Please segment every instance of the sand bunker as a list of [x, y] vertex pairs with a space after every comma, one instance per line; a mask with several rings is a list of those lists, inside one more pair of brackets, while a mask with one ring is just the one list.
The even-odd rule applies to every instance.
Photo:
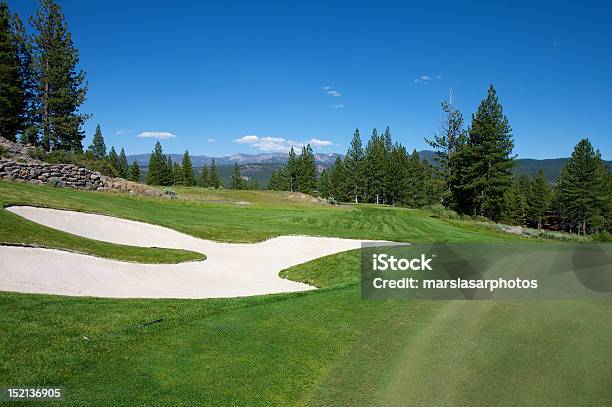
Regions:
[[106, 216], [69, 211], [21, 206], [7, 207], [7, 210], [37, 223], [84, 237], [114, 243], [138, 246], [184, 249], [203, 253], [208, 256], [206, 261], [164, 265], [138, 264], [110, 260], [57, 250], [36, 248], [0, 246], [0, 290], [16, 292], [123, 298], [220, 298], [303, 291], [316, 288], [308, 285], [279, 278], [278, 273], [283, 269], [327, 255], [360, 247], [362, 240], [298, 236], [284, 236], [253, 244], [239, 244], [221, 243], [199, 239], [163, 227]]

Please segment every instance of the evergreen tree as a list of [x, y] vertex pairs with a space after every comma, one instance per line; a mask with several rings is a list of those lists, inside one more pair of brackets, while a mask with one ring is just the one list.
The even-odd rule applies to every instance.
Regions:
[[162, 147], [159, 141], [157, 141], [153, 151], [149, 158], [148, 169], [146, 176], [146, 183], [150, 185], [165, 185], [166, 159], [165, 155], [163, 153]]
[[347, 174], [343, 160], [339, 157], [336, 157], [334, 164], [331, 169], [329, 177], [331, 186], [330, 191], [331, 196], [338, 201], [347, 201], [351, 199], [351, 195], [349, 187]]
[[548, 181], [545, 176], [543, 171], [539, 169], [536, 176], [530, 183], [530, 192], [528, 196], [528, 218], [530, 222], [537, 224], [537, 228], [541, 230], [543, 219], [544, 221], [550, 202], [550, 187]]
[[23, 131], [26, 125], [28, 101], [28, 92], [26, 78], [24, 77], [26, 73], [24, 65], [27, 61], [27, 55], [23, 55], [28, 49], [24, 47], [25, 35], [22, 30], [22, 25], [17, 15], [11, 15], [8, 6], [5, 1], [0, 1], [0, 135], [12, 141], [17, 141], [17, 134]]
[[328, 171], [329, 170], [323, 169], [319, 178], [318, 187], [319, 195], [324, 198], [329, 198], [331, 195], [332, 187]]
[[407, 174], [406, 178], [407, 182], [406, 184], [407, 192], [406, 203], [409, 207], [418, 208], [423, 207], [426, 203], [428, 199], [427, 196], [428, 195], [426, 178], [425, 168], [415, 148], [412, 153], [408, 158], [407, 163]]
[[221, 187], [221, 181], [218, 175], [215, 160], [213, 159], [211, 163], [210, 173], [209, 180], [209, 186], [216, 189]]
[[118, 159], [118, 169], [119, 175], [120, 177], [125, 179], [128, 177], [129, 169], [129, 165], [127, 161], [126, 155], [123, 147], [122, 146]]
[[510, 126], [494, 89], [491, 84], [486, 99], [482, 101], [477, 111], [473, 116], [464, 158], [466, 163], [464, 184], [459, 187], [465, 190], [473, 197], [472, 208], [460, 208], [465, 212], [473, 212], [494, 219], [499, 218], [504, 204], [504, 193], [512, 185], [511, 170], [514, 164], [514, 159], [510, 155], [513, 149], [513, 143]]
[[578, 233], [586, 234], [594, 220], [599, 224], [601, 217], [609, 210], [606, 206], [609, 200], [607, 178], [610, 174], [601, 159], [599, 151], [595, 151], [588, 139], [582, 139], [575, 147], [571, 157], [563, 169], [558, 183], [560, 204], [564, 209], [564, 213], [568, 220], [576, 226]]
[[299, 161], [297, 157], [293, 147], [292, 146], [289, 152], [288, 157], [286, 168], [286, 172], [288, 184], [288, 190], [292, 192], [295, 190], [299, 190], [298, 178], [299, 168]]
[[388, 167], [389, 175], [392, 175], [387, 190], [387, 200], [390, 205], [406, 205], [408, 200], [407, 194], [411, 187], [411, 180], [408, 179], [408, 173], [409, 165], [408, 158], [405, 147], [399, 144], [395, 144], [389, 154], [388, 161]]
[[105, 158], [107, 153], [106, 151], [106, 147], [102, 132], [101, 131], [99, 123], [96, 128], [92, 142], [92, 144], [88, 147], [87, 151], [90, 152], [95, 160], [99, 160]]
[[288, 172], [287, 167], [283, 167], [273, 170], [271, 176], [268, 187], [269, 190], [282, 191], [288, 191], [289, 187]]
[[177, 162], [173, 162], [172, 165], [172, 169], [173, 185], [184, 185], [183, 169], [181, 165]]
[[436, 134], [431, 140], [424, 139], [436, 152], [435, 158], [444, 177], [445, 191], [443, 198], [445, 204], [450, 207], [455, 207], [463, 200], [457, 195], [460, 193], [456, 187], [455, 182], [459, 179], [460, 164], [458, 155], [462, 149], [466, 142], [466, 134], [463, 128], [464, 120], [462, 115], [459, 110], [455, 107], [451, 92], [448, 99], [442, 102], [443, 117], [441, 123], [441, 128], [440, 133]]
[[245, 184], [240, 172], [240, 168], [237, 162], [235, 162], [231, 176], [230, 181], [230, 188], [233, 189], [240, 190], [245, 188]]
[[317, 168], [313, 150], [309, 144], [302, 148], [302, 151], [298, 163], [297, 182], [299, 191], [308, 194], [312, 193], [317, 188]]
[[513, 185], [504, 192], [502, 210], [500, 216], [502, 221], [512, 225], [526, 225], [527, 209], [527, 200], [517, 180]]
[[33, 53], [33, 71], [36, 87], [34, 94], [36, 109], [35, 115], [41, 119], [37, 125], [38, 131], [42, 133], [42, 147], [48, 151], [59, 149], [81, 151], [84, 134], [81, 127], [88, 116], [78, 112], [79, 108], [85, 100], [87, 91], [84, 72], [77, 69], [79, 59], [78, 52], [75, 48], [63, 14], [59, 5], [53, 0], [40, 0], [41, 9], [30, 20], [35, 32], [33, 39], [34, 46]]
[[385, 178], [387, 171], [385, 143], [382, 137], [378, 136], [377, 130], [373, 129], [372, 135], [366, 147], [364, 163], [366, 176], [366, 197], [368, 202], [373, 202], [379, 204], [384, 202]]
[[347, 176], [351, 194], [355, 203], [359, 203], [359, 198], [363, 196], [365, 187], [364, 172], [364, 154], [359, 129], [356, 129], [353, 136], [351, 143], [346, 155], [344, 164], [347, 172]]
[[209, 186], [209, 179], [208, 168], [206, 164], [204, 162], [204, 164], [201, 171], [200, 181], [200, 185], [205, 188], [208, 188]]
[[119, 157], [114, 148], [114, 146], [112, 146], [109, 152], [107, 160], [109, 165], [112, 170], [113, 176], [118, 177], [120, 176], [120, 168]]
[[182, 161], [182, 178], [183, 176], [182, 184], [186, 186], [195, 186], [195, 178], [193, 168], [190, 157], [189, 152], [185, 151]]
[[[167, 186], [173, 185], [175, 180], [174, 173], [174, 164], [170, 155], [166, 155], [168, 156], [164, 156], [164, 162], [162, 176], [162, 185]], [[180, 175], [180, 170], [179, 173]]]
[[392, 191], [396, 188], [394, 183], [397, 179], [397, 174], [393, 174], [390, 164], [391, 156], [393, 148], [392, 138], [391, 137], [390, 128], [387, 126], [383, 135], [382, 138], [384, 145], [383, 177], [383, 190], [384, 202], [388, 204], [393, 204], [393, 198], [391, 197]]
[[130, 167], [128, 176], [128, 180], [135, 182], [140, 182], [140, 168], [138, 163], [135, 159]]

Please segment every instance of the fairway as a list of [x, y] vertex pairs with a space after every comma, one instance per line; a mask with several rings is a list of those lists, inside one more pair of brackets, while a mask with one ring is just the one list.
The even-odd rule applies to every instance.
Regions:
[[[321, 288], [315, 291], [240, 298], [197, 300], [95, 299], [0, 292], [0, 327], [5, 334], [0, 338], [0, 383], [9, 384], [63, 385], [67, 388], [66, 404], [165, 405], [180, 399], [184, 404], [247, 405], [568, 405], [602, 405], [612, 398], [611, 331], [612, 303], [606, 300], [451, 301], [361, 300], [359, 286], [359, 251], [344, 251], [290, 267], [280, 273], [287, 283], [302, 283]], [[206, 190], [199, 198], [159, 199], [66, 190], [0, 182], [3, 205], [39, 205], [112, 215], [155, 224], [218, 241], [256, 242], [281, 234], [307, 234], [318, 229], [318, 235], [385, 239], [426, 243], [440, 241], [512, 242], [522, 244], [520, 239], [461, 222], [450, 223], [429, 217], [426, 211], [364, 206], [336, 207], [310, 203], [306, 213], [304, 204], [278, 198], [275, 207], [267, 193], [251, 195], [250, 205], [236, 205], [227, 191], [230, 202], [207, 202]], [[40, 230], [48, 230], [49, 236], [77, 238], [89, 253], [103, 242], [71, 234], [30, 222], [4, 209], [0, 211], [2, 225], [27, 226], [22, 234], [2, 234], [5, 245], [42, 236]], [[139, 256], [151, 248], [127, 246]], [[110, 240], [105, 249], [129, 242]], [[53, 247], [57, 240], [50, 238], [43, 245]], [[227, 230], [221, 228], [221, 218], [229, 222]], [[114, 257], [111, 250], [102, 256]]]

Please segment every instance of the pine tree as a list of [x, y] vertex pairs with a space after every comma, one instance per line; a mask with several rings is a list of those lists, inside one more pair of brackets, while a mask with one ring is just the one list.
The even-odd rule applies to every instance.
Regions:
[[208, 168], [206, 164], [204, 162], [202, 169], [201, 168], [200, 184], [202, 187], [207, 188], [209, 187], [209, 179]]
[[338, 201], [348, 201], [353, 197], [351, 197], [346, 169], [343, 161], [340, 157], [336, 157], [334, 164], [331, 169], [329, 177], [331, 186], [330, 191], [331, 196]]
[[393, 204], [393, 198], [391, 197], [392, 191], [396, 187], [393, 185], [398, 175], [393, 173], [390, 164], [393, 147], [392, 139], [389, 126], [387, 126], [384, 133], [383, 132], [382, 140], [384, 144], [383, 178], [383, 190], [384, 202], [388, 204]]
[[135, 182], [140, 182], [140, 168], [138, 163], [135, 159], [130, 167], [128, 176], [128, 180]]
[[146, 176], [146, 183], [150, 185], [164, 185], [165, 180], [166, 164], [166, 159], [163, 153], [162, 147], [159, 141], [156, 143], [153, 151], [149, 158], [148, 169]]
[[324, 169], [323, 169], [319, 178], [318, 183], [318, 187], [319, 195], [324, 198], [328, 198], [331, 196], [331, 192], [332, 188], [330, 178], [328, 172], [328, 170]]
[[23, 64], [27, 62], [24, 58], [23, 52], [28, 50], [23, 46], [25, 35], [22, 31], [22, 24], [18, 17], [11, 14], [5, 1], [0, 1], [0, 135], [12, 141], [17, 141], [17, 134], [25, 130], [28, 101], [27, 81], [24, 76], [25, 72]]
[[385, 147], [385, 143], [382, 137], [378, 136], [377, 130], [373, 129], [372, 135], [366, 147], [364, 163], [366, 178], [366, 196], [367, 201], [379, 204], [384, 203], [385, 178], [386, 172], [386, 161], [387, 159]]
[[53, 0], [40, 0], [41, 9], [29, 20], [36, 32], [33, 38], [34, 48], [33, 58], [34, 64], [33, 73], [37, 86], [34, 94], [36, 109], [36, 116], [40, 118], [37, 124], [38, 131], [42, 133], [42, 147], [48, 151], [59, 149], [81, 151], [84, 134], [81, 127], [88, 116], [77, 112], [85, 100], [87, 91], [84, 72], [77, 69], [79, 59], [78, 52], [75, 48], [63, 14], [60, 6]]
[[235, 162], [231, 176], [230, 181], [230, 188], [233, 189], [240, 190], [245, 188], [245, 184], [240, 172], [240, 168], [237, 162]]
[[286, 172], [288, 184], [288, 190], [292, 192], [295, 190], [299, 190], [298, 178], [299, 168], [299, 162], [293, 147], [292, 146], [289, 152], [288, 157], [286, 168]]
[[455, 106], [451, 91], [448, 99], [442, 102], [443, 117], [441, 123], [440, 133], [436, 134], [431, 140], [424, 139], [436, 152], [435, 159], [439, 165], [440, 170], [443, 174], [445, 187], [445, 192], [443, 196], [444, 203], [449, 207], [456, 206], [462, 200], [458, 195], [459, 191], [456, 187], [455, 183], [458, 179], [460, 169], [458, 164], [460, 164], [458, 155], [462, 149], [466, 142], [466, 134], [463, 128], [464, 120], [462, 114]]
[[355, 203], [359, 203], [359, 198], [363, 196], [365, 186], [364, 175], [364, 154], [359, 129], [356, 129], [354, 134], [344, 162], [346, 168], [349, 186]]
[[112, 170], [113, 176], [118, 177], [120, 176], [120, 168], [119, 157], [116, 152], [113, 145], [112, 145], [107, 158], [107, 160], [109, 165], [111, 169]]
[[190, 157], [189, 152], [186, 150], [183, 156], [181, 168], [182, 168], [182, 178], [183, 176], [182, 184], [186, 186], [195, 186], [195, 178], [193, 168]]
[[405, 147], [399, 144], [395, 144], [392, 148], [391, 152], [389, 154], [388, 170], [392, 177], [387, 190], [387, 199], [389, 204], [394, 205], [407, 205], [407, 192], [411, 189], [410, 180], [408, 180], [408, 169], [409, 167], [408, 158]]
[[317, 168], [315, 158], [311, 146], [308, 144], [302, 148], [301, 154], [298, 163], [297, 184], [299, 185], [298, 191], [309, 194], [314, 192], [317, 186]]
[[407, 165], [407, 200], [406, 202], [409, 207], [418, 208], [422, 207], [426, 204], [428, 191], [427, 190], [426, 175], [424, 166], [415, 148], [412, 153], [408, 158]]
[[102, 132], [99, 123], [96, 128], [92, 142], [92, 144], [88, 147], [87, 151], [90, 152], [95, 160], [99, 160], [105, 158], [107, 153], [106, 151], [106, 147]]
[[577, 226], [578, 233], [586, 234], [592, 224], [591, 220], [598, 220], [607, 209], [606, 204], [609, 198], [605, 175], [610, 173], [602, 162], [599, 151], [595, 151], [588, 139], [582, 139], [575, 147], [571, 157], [563, 169], [558, 183], [561, 205], [564, 209], [565, 215], [570, 222]]
[[464, 158], [467, 165], [465, 169], [465, 184], [459, 186], [474, 197], [472, 208], [461, 208], [465, 212], [472, 212], [493, 219], [499, 218], [504, 202], [504, 193], [512, 185], [511, 170], [514, 164], [514, 158], [510, 156], [514, 145], [508, 120], [504, 115], [502, 107], [498, 100], [494, 87], [491, 85], [486, 99], [482, 101], [477, 111], [472, 117], [472, 123], [469, 133], [468, 144], [465, 149]]
[[282, 191], [288, 191], [289, 187], [288, 172], [287, 167], [283, 167], [273, 170], [271, 176], [268, 187], [269, 190]]
[[210, 187], [217, 189], [221, 187], [221, 182], [217, 172], [217, 169], [216, 164], [214, 158], [211, 163], [210, 173], [209, 180]]
[[527, 209], [527, 202], [524, 194], [522, 191], [517, 181], [510, 187], [504, 193], [502, 210], [500, 216], [501, 220], [512, 225], [526, 225]]
[[162, 185], [167, 186], [173, 185], [175, 181], [174, 172], [175, 174], [174, 168], [174, 164], [170, 155], [166, 155], [164, 158], [164, 162], [162, 176]]
[[543, 220], [544, 220], [550, 204], [550, 187], [548, 181], [545, 176], [543, 171], [539, 169], [536, 176], [530, 183], [530, 191], [528, 197], [528, 220], [532, 223], [537, 224], [537, 228], [541, 229]]
[[174, 185], [184, 185], [183, 169], [181, 165], [177, 162], [173, 162], [172, 166], [173, 184]]
[[129, 166], [124, 149], [122, 146], [118, 159], [118, 168], [119, 176], [122, 178], [126, 179], [128, 176], [129, 170]]

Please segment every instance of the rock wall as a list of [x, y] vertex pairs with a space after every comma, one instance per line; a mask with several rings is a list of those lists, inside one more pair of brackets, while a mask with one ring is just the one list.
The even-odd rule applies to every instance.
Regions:
[[92, 190], [103, 190], [112, 187], [112, 182], [109, 178], [104, 176], [97, 172], [71, 164], [26, 163], [19, 162], [8, 159], [0, 159], [0, 178], [7, 180], [22, 180], [34, 184], [40, 184], [47, 183], [56, 186], [60, 186]]
[[51, 164], [34, 159], [29, 156], [27, 151], [34, 146], [12, 142], [0, 136], [0, 179], [27, 182], [33, 184], [48, 184], [58, 187], [66, 187], [89, 190], [127, 192], [134, 194], [159, 197], [164, 195], [159, 191], [146, 185], [119, 178], [108, 177], [94, 171], [71, 164]]

